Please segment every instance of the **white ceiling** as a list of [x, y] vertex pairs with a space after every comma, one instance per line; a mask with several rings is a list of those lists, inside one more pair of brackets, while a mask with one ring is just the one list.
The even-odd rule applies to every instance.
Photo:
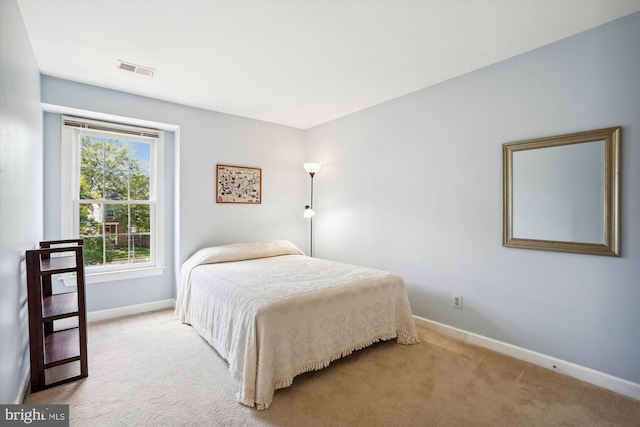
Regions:
[[[640, 10], [640, 0], [541, 0], [307, 1], [107, 0], [62, 1], [18, 0], [41, 73], [48, 75], [202, 108], [306, 129], [500, 61]], [[116, 69], [117, 59], [157, 69], [155, 77], [150, 81], [128, 77]]]

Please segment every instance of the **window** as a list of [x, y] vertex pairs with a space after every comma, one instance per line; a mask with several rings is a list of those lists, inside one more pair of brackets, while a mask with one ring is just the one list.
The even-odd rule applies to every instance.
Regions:
[[88, 282], [113, 280], [162, 273], [158, 269], [164, 265], [162, 199], [163, 155], [164, 132], [156, 130], [68, 117], [63, 117], [63, 199], [62, 204], [63, 236], [84, 239], [85, 272]]

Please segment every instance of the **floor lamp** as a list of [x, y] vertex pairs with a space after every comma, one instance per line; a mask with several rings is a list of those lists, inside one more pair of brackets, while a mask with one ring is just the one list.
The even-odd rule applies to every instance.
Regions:
[[304, 218], [309, 218], [310, 222], [310, 256], [314, 257], [313, 256], [313, 217], [315, 213], [312, 208], [313, 206], [313, 181], [314, 175], [321, 169], [321, 164], [317, 163], [304, 163], [303, 166], [306, 171], [310, 174], [311, 180], [310, 200], [310, 204], [305, 206], [304, 215], [303, 213]]

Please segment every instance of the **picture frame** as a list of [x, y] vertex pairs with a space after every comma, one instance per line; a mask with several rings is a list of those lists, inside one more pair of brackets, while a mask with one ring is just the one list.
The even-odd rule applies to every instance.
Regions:
[[620, 257], [621, 197], [620, 187], [621, 141], [621, 127], [614, 127], [508, 143], [503, 144], [503, 246], [507, 247]]
[[222, 164], [216, 164], [216, 203], [245, 204], [261, 204], [262, 198], [262, 169], [254, 167], [237, 166]]

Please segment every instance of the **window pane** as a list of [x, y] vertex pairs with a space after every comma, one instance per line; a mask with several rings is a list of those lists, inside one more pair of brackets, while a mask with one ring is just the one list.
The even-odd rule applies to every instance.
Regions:
[[151, 170], [150, 166], [151, 162], [151, 144], [140, 142], [130, 142], [131, 152], [131, 162], [130, 167], [131, 173], [130, 182], [130, 196], [131, 200], [150, 200], [150, 174]]
[[[105, 234], [125, 234], [128, 232], [129, 222], [128, 204], [106, 204], [104, 207]], [[113, 232], [107, 232], [106, 225], [110, 225], [109, 229]]]
[[131, 170], [149, 174], [151, 169], [150, 168], [150, 163], [151, 158], [150, 154], [151, 144], [142, 142], [130, 142], [131, 152]]
[[143, 234], [137, 233], [132, 235], [132, 251], [131, 249], [132, 262], [137, 263], [150, 261], [150, 234]]
[[128, 239], [129, 215], [129, 208], [128, 204], [107, 204], [105, 207], [105, 215], [104, 219], [105, 227], [105, 241], [106, 247], [105, 256], [106, 264], [119, 264], [128, 262]]
[[117, 140], [104, 140], [105, 162], [105, 168], [107, 171], [112, 170], [129, 170], [129, 143]]
[[128, 193], [129, 157], [129, 143], [111, 139], [104, 139], [105, 164], [104, 173], [104, 198], [110, 200], [128, 200]]
[[129, 257], [128, 234], [120, 234], [118, 235], [110, 235], [106, 237], [107, 246], [106, 251], [106, 265], [125, 264], [129, 263]]
[[103, 206], [99, 204], [83, 204], [85, 203], [79, 205], [79, 237], [102, 235], [103, 229]]
[[131, 232], [134, 233], [151, 232], [150, 223], [150, 205], [131, 205]]
[[84, 251], [84, 261], [85, 265], [103, 265], [104, 249], [104, 239], [101, 237], [85, 237], [83, 247], [84, 245], [83, 253]]
[[132, 172], [131, 176], [130, 197], [131, 200], [150, 200], [150, 180], [148, 174], [136, 173]]
[[128, 182], [128, 171], [117, 169], [108, 169], [104, 175], [104, 191], [105, 195], [104, 198], [108, 200], [122, 200], [124, 201], [129, 199], [128, 192], [129, 183]]
[[102, 199], [104, 191], [104, 150], [103, 143], [101, 139], [83, 135], [81, 139], [80, 185], [80, 199]]

